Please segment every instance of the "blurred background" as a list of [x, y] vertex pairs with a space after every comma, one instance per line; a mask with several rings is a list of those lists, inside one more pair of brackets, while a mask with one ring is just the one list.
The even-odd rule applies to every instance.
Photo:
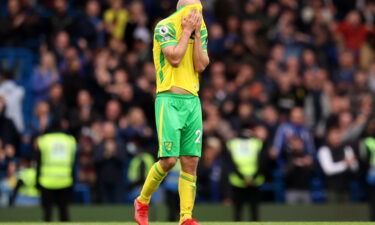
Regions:
[[[371, 214], [366, 202], [375, 202], [375, 117], [374, 113], [375, 79], [375, 0], [203, 0], [205, 21], [209, 31], [208, 48], [211, 64], [201, 76], [201, 97], [204, 122], [204, 148], [198, 171], [197, 213], [208, 220], [232, 220], [233, 186], [229, 178], [234, 164], [227, 143], [235, 137], [258, 138], [262, 143], [259, 168], [265, 180], [255, 187], [261, 192], [260, 220], [369, 220]], [[154, 113], [155, 72], [152, 60], [153, 29], [158, 21], [175, 12], [176, 0], [0, 0], [0, 207], [0, 220], [39, 220], [38, 208], [5, 208], [11, 206], [39, 206], [39, 191], [31, 191], [34, 187], [26, 181], [36, 175], [24, 176], [23, 170], [35, 169], [35, 139], [44, 134], [53, 121], [59, 120], [65, 130], [77, 139], [78, 148], [74, 170], [74, 202], [73, 219], [129, 219], [132, 201], [138, 194], [148, 169], [155, 159], [157, 142]], [[166, 203], [172, 207], [153, 209], [152, 217], [161, 220], [174, 220], [178, 172], [169, 176], [153, 199], [154, 204]], [[29, 184], [19, 188], [19, 180]]]

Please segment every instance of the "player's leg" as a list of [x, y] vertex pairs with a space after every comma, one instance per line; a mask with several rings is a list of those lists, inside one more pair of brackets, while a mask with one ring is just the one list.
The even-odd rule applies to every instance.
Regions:
[[152, 195], [158, 188], [170, 169], [172, 169], [176, 163], [178, 159], [180, 148], [180, 125], [178, 116], [175, 107], [172, 107], [173, 103], [173, 99], [169, 97], [160, 97], [158, 96], [155, 103], [156, 123], [158, 135], [159, 148], [158, 149], [158, 157], [161, 159], [153, 165], [147, 176], [140, 195], [134, 203], [135, 207], [135, 218], [138, 224], [143, 225], [148, 225], [148, 206], [151, 199]]
[[159, 186], [162, 181], [170, 170], [174, 167], [178, 159], [180, 148], [180, 126], [179, 119], [175, 107], [173, 107], [174, 101], [173, 97], [161, 95], [163, 96], [158, 96], [155, 102], [156, 126], [157, 126], [158, 140], [159, 144], [158, 153], [159, 161], [155, 163], [149, 172], [141, 192], [140, 196], [138, 197], [138, 201], [145, 204], [149, 204], [152, 195]]
[[197, 167], [199, 159], [201, 155], [202, 143], [202, 116], [200, 102], [198, 97], [187, 100], [186, 109], [190, 111], [189, 115], [186, 119], [186, 124], [185, 128], [181, 131], [181, 158], [180, 156], [182, 170], [181, 171], [179, 181], [180, 209], [180, 224], [199, 224], [192, 220], [192, 213], [194, 205], [196, 192], [196, 179]]
[[163, 180], [169, 171], [169, 170], [173, 168], [176, 163], [178, 159], [177, 157], [169, 157], [165, 158], [162, 158], [157, 162], [153, 165], [148, 174], [143, 187], [140, 196], [136, 199], [140, 202], [145, 204], [149, 204], [150, 201], [153, 193], [157, 190], [160, 184]]
[[192, 211], [194, 206], [196, 191], [196, 169], [198, 164], [199, 158], [194, 156], [183, 156], [179, 159], [181, 160], [181, 165], [182, 169], [181, 169], [178, 187], [180, 199], [180, 222], [181, 224], [185, 221], [192, 218]]

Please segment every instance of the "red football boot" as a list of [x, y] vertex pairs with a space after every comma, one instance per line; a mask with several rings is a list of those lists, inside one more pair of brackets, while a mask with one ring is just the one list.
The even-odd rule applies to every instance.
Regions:
[[135, 219], [138, 224], [139, 225], [149, 225], [148, 220], [148, 214], [149, 206], [150, 205], [139, 202], [137, 199], [134, 201], [135, 215]]
[[200, 225], [200, 223], [198, 223], [198, 221], [194, 219], [188, 219], [184, 221], [181, 225]]

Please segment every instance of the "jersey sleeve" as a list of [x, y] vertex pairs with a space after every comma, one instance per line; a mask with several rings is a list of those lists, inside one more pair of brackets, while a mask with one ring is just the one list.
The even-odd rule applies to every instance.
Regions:
[[172, 45], [177, 45], [178, 43], [176, 35], [176, 31], [172, 23], [161, 23], [156, 26], [154, 36], [155, 38], [162, 48]]
[[201, 30], [201, 39], [202, 47], [205, 53], [208, 54], [207, 48], [208, 40], [208, 32], [206, 26], [204, 26]]

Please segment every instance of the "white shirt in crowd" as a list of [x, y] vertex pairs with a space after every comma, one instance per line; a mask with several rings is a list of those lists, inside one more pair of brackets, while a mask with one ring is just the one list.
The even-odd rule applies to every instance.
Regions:
[[10, 80], [6, 80], [1, 83], [0, 84], [0, 96], [4, 96], [6, 103], [6, 110], [5, 114], [7, 118], [11, 119], [14, 123], [16, 127], [19, 132], [23, 131], [24, 127], [24, 123], [22, 113], [22, 104], [25, 92], [23, 88], [22, 87], [17, 85], [14, 81]]
[[[325, 174], [329, 176], [339, 174], [349, 169], [352, 171], [356, 171], [358, 168], [358, 163], [356, 160], [350, 165], [344, 160], [336, 162], [333, 161], [332, 155], [330, 150], [328, 146], [323, 146], [319, 149], [318, 154], [318, 158], [321, 166]], [[352, 147], [348, 146], [345, 146], [344, 149], [345, 159], [350, 159], [355, 157], [354, 151], [353, 151]]]

